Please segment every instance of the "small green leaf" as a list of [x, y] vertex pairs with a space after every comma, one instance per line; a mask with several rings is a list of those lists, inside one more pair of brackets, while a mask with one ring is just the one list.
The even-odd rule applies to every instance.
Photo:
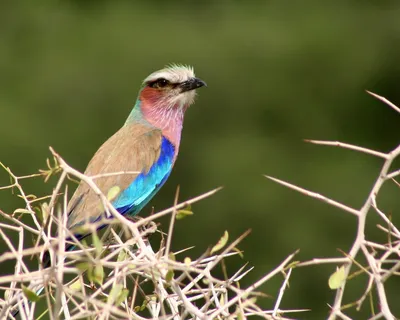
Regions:
[[233, 251], [237, 252], [241, 259], [242, 258], [243, 260], [244, 256], [243, 251], [238, 248], [234, 247], [233, 250]]
[[168, 282], [166, 283], [170, 283], [172, 280], [174, 276], [174, 272], [171, 268], [167, 273], [165, 277], [165, 280]]
[[30, 200], [28, 201], [32, 201], [38, 198], [37, 197], [37, 196], [33, 194], [28, 194], [24, 196], [20, 195], [16, 195], [22, 198], [23, 200], [24, 198]]
[[10, 297], [11, 291], [12, 290], [8, 289], [4, 291], [4, 300], [8, 300]]
[[256, 304], [257, 300], [257, 297], [252, 297], [247, 300], [249, 303], [250, 304]]
[[185, 257], [184, 259], [184, 263], [188, 268], [190, 266], [191, 262], [191, 258], [189, 257]]
[[143, 302], [141, 306], [139, 307], [139, 311], [141, 311], [145, 310], [148, 304], [151, 300], [152, 299], [150, 299], [147, 297], [146, 297]]
[[114, 200], [118, 195], [120, 193], [121, 189], [119, 186], [114, 186], [109, 189], [107, 194], [107, 198], [110, 202]]
[[99, 238], [97, 234], [97, 232], [93, 232], [92, 235], [93, 243], [96, 250], [97, 257], [98, 256], [100, 256], [103, 250], [103, 244], [101, 240]]
[[129, 291], [127, 288], [123, 288], [117, 298], [115, 302], [115, 305], [119, 305], [128, 297]]
[[229, 239], [229, 235], [227, 231], [225, 231], [224, 234], [217, 243], [211, 250], [210, 254], [212, 254], [220, 250], [225, 246]]
[[293, 268], [297, 267], [297, 265], [302, 261], [295, 260], [297, 261], [292, 261], [291, 263], [286, 266], [284, 270], [292, 269]]
[[127, 256], [128, 256], [126, 251], [123, 248], [119, 253], [118, 255], [117, 262], [121, 262], [126, 260]]
[[189, 204], [188, 206], [183, 209], [177, 211], [176, 218], [176, 220], [180, 220], [186, 217], [194, 214], [192, 210], [191, 209], [191, 205]]
[[80, 262], [75, 265], [75, 266], [79, 271], [83, 273], [83, 272], [87, 271], [90, 267], [90, 264], [87, 262]]
[[25, 214], [32, 214], [32, 211], [26, 209], [18, 208], [20, 209], [16, 209], [13, 213], [13, 215], [18, 214], [16, 213]]
[[114, 304], [117, 300], [121, 293], [124, 285], [116, 283], [118, 284], [114, 284], [114, 285], [111, 290], [108, 297], [107, 302], [109, 304]]
[[172, 252], [170, 252], [168, 256], [170, 260], [174, 261], [175, 263], [176, 259], [175, 254]]
[[93, 270], [93, 268], [94, 270], [93, 265], [89, 264], [88, 263], [87, 276], [91, 284], [93, 284], [94, 280]]
[[69, 287], [71, 290], [76, 291], [80, 291], [82, 288], [82, 284], [81, 279], [78, 278], [77, 280], [72, 283]]
[[45, 203], [41, 203], [37, 206], [33, 207], [34, 211], [35, 211], [36, 215], [41, 222], [44, 223], [46, 222], [49, 215], [49, 207], [47, 202], [43, 202]]
[[345, 273], [345, 267], [343, 266], [339, 267], [341, 268], [337, 268], [337, 269], [329, 278], [328, 284], [330, 288], [330, 289], [335, 290], [341, 287], [346, 278]]
[[49, 205], [47, 202], [45, 202], [41, 204], [41, 207], [40, 212], [42, 217], [42, 221], [45, 222], [46, 222], [50, 214], [50, 210]]
[[222, 305], [226, 304], [225, 297], [224, 293], [223, 295], [222, 293], [219, 300], [219, 304]]
[[237, 308], [236, 312], [237, 316], [237, 319], [240, 320], [244, 320], [246, 319], [244, 314], [242, 310], [238, 307]]
[[93, 272], [93, 281], [100, 285], [104, 284], [103, 283], [104, 275], [104, 270], [102, 265], [98, 264], [97, 264], [94, 269]]
[[39, 296], [33, 291], [27, 287], [23, 285], [22, 286], [22, 290], [27, 299], [32, 302], [37, 302], [39, 300]]

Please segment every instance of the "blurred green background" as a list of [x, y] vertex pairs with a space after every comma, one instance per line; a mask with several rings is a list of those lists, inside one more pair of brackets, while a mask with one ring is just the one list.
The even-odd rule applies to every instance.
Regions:
[[[174, 249], [195, 245], [192, 256], [202, 252], [228, 230], [232, 240], [251, 227], [252, 233], [239, 247], [245, 251], [245, 257], [255, 268], [242, 284], [248, 285], [272, 269], [289, 254], [300, 247], [299, 260], [340, 255], [337, 249], [348, 250], [355, 236], [356, 219], [351, 215], [277, 185], [262, 176], [268, 174], [290, 181], [357, 208], [362, 205], [382, 164], [379, 159], [346, 150], [310, 145], [302, 141], [307, 138], [343, 141], [386, 152], [398, 145], [400, 117], [395, 112], [365, 93], [365, 88], [400, 104], [400, 2], [396, 1], [152, 1], [5, 1], [0, 2], [0, 160], [18, 175], [33, 173], [44, 167], [50, 145], [76, 168], [82, 171], [98, 147], [122, 125], [134, 102], [141, 82], [147, 75], [171, 62], [193, 65], [198, 76], [207, 82], [208, 88], [199, 90], [198, 102], [187, 112], [179, 159], [170, 179], [152, 203], [157, 211], [172, 205], [177, 184], [181, 186], [181, 200], [188, 199], [218, 186], [224, 186], [222, 192], [193, 206], [195, 215], [177, 223], [173, 244]], [[328, 288], [327, 281], [335, 266], [327, 265], [294, 270], [288, 290], [283, 299], [281, 308], [311, 308], [312, 312], [292, 315], [301, 319], [324, 319], [327, 315], [335, 293]], [[380, 203], [381, 207], [394, 215], [393, 221], [399, 223], [399, 188], [386, 187]], [[388, 285], [388, 296], [395, 314], [400, 317], [400, 282], [394, 278]], [[272, 297], [259, 302], [266, 308], [273, 307], [282, 279], [278, 277], [261, 288]], [[344, 302], [355, 301], [365, 289], [366, 277], [351, 281]], [[0, 209], [11, 212], [22, 203], [7, 190], [0, 193]], [[45, 185], [40, 180], [26, 185], [30, 192], [40, 195], [50, 192], [55, 180]], [[372, 217], [368, 237], [385, 242], [385, 235], [374, 227], [379, 220]], [[348, 312], [354, 319], [365, 319], [370, 312], [366, 306], [359, 312]], [[0, 184], [5, 186], [10, 179], [1, 171]], [[238, 265], [238, 261], [227, 267], [232, 273]], [[141, 214], [150, 213], [150, 205]], [[166, 231], [168, 219], [162, 223]]]

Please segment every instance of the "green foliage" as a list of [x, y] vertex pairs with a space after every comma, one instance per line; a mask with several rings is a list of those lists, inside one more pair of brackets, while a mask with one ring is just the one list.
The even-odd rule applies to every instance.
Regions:
[[225, 231], [223, 235], [216, 244], [216, 245], [213, 246], [211, 250], [211, 254], [212, 254], [222, 249], [227, 243], [229, 239], [229, 235], [228, 231]]
[[190, 216], [194, 214], [192, 210], [191, 205], [189, 205], [185, 208], [177, 211], [176, 218], [178, 220], [184, 219], [185, 217]]
[[337, 268], [337, 269], [329, 278], [328, 284], [330, 289], [335, 290], [339, 288], [341, 288], [340, 287], [346, 279], [344, 266], [339, 267], [341, 268]]
[[35, 292], [31, 290], [27, 287], [23, 285], [22, 286], [22, 290], [27, 299], [32, 302], [36, 302], [39, 301], [39, 297]]
[[94, 282], [100, 285], [104, 284], [103, 283], [104, 277], [104, 270], [102, 266], [103, 265], [97, 264], [96, 265], [93, 270], [93, 273], [92, 278]]

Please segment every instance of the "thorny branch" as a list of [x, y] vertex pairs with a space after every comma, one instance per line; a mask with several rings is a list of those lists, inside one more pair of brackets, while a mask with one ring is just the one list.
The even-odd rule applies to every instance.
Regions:
[[[219, 188], [183, 202], [178, 201], [178, 190], [172, 207], [144, 218], [133, 221], [122, 216], [111, 204], [106, 195], [102, 194], [96, 183], [98, 176], [90, 177], [84, 175], [67, 164], [52, 148], [54, 163], [47, 162], [48, 168], [39, 174], [23, 177], [15, 176], [9, 168], [5, 168], [13, 181], [2, 189], [16, 189], [25, 202], [25, 208], [18, 209], [11, 215], [0, 210], [4, 222], [0, 224], [0, 238], [9, 250], [0, 255], [0, 261], [15, 261], [14, 273], [0, 276], [0, 289], [5, 290], [5, 298], [0, 300], [0, 319], [13, 319], [13, 313], [17, 310], [21, 319], [38, 319], [39, 313], [37, 301], [47, 304], [47, 319], [79, 319], [92, 317], [96, 319], [214, 319], [224, 317], [235, 319], [251, 316], [257, 316], [268, 319], [285, 319], [285, 314], [307, 310], [283, 310], [279, 308], [288, 279], [284, 279], [282, 288], [273, 310], [264, 310], [258, 306], [255, 298], [260, 295], [256, 290], [275, 275], [284, 272], [294, 255], [290, 255], [277, 267], [254, 284], [242, 290], [238, 282], [252, 270], [244, 265], [228, 279], [220, 279], [211, 274], [214, 268], [230, 257], [240, 255], [236, 248], [249, 232], [229, 243], [220, 243], [195, 260], [181, 255], [190, 248], [171, 253], [171, 243], [177, 216], [189, 210], [188, 206], [216, 193]], [[83, 180], [98, 196], [100, 205], [104, 206], [107, 217], [94, 223], [87, 222], [81, 227], [92, 233], [90, 246], [78, 240], [67, 226], [68, 180]], [[47, 180], [55, 174], [60, 174], [52, 195], [40, 198], [25, 195], [20, 180], [42, 176]], [[156, 220], [169, 214], [171, 218], [169, 233], [156, 247], [148, 241], [149, 235], [158, 232]], [[50, 254], [51, 266], [45, 268], [41, 262], [46, 251]], [[32, 256], [37, 256], [37, 269], [29, 269], [27, 263]], [[106, 223], [108, 227], [101, 238], [98, 234], [98, 226]], [[64, 248], [67, 241], [75, 245], [75, 250], [66, 252]], [[32, 246], [27, 246], [23, 239], [36, 238]], [[12, 234], [18, 235], [18, 241], [14, 243]], [[119, 171], [116, 175], [129, 173]]]
[[[400, 239], [400, 234], [397, 228], [391, 221], [387, 214], [378, 208], [377, 201], [377, 197], [384, 183], [393, 181], [400, 173], [399, 169], [391, 171], [391, 167], [394, 160], [400, 156], [400, 145], [388, 153], [384, 153], [353, 145], [336, 141], [305, 140], [314, 144], [339, 147], [367, 154], [384, 159], [381, 170], [366, 199], [363, 205], [360, 209], [355, 209], [329, 198], [276, 178], [266, 176], [271, 180], [304, 194], [311, 197], [318, 199], [353, 215], [357, 218], [357, 224], [356, 237], [346, 257], [336, 257], [319, 259], [298, 263], [296, 267], [313, 265], [317, 265], [325, 263], [340, 264], [344, 267], [344, 272], [341, 283], [336, 290], [336, 296], [328, 319], [333, 320], [337, 318], [346, 319], [352, 319], [344, 313], [344, 307], [343, 302], [346, 286], [348, 284], [350, 272], [354, 265], [360, 266], [356, 259], [359, 254], [363, 254], [369, 266], [361, 268], [369, 274], [369, 281], [365, 292], [361, 297], [354, 305], [359, 309], [373, 287], [374, 287], [377, 293], [380, 310], [377, 314], [372, 313], [371, 319], [381, 319], [381, 318], [393, 320], [395, 317], [392, 313], [387, 298], [387, 294], [385, 288], [385, 282], [400, 269], [400, 244], [399, 240], [395, 242], [383, 244], [375, 243], [366, 239], [365, 231], [367, 224], [367, 217], [375, 212], [384, 222], [387, 228], [378, 227], [388, 233], [388, 238], [394, 237]], [[390, 107], [400, 114], [400, 109], [385, 98], [373, 93], [366, 91], [370, 94]]]

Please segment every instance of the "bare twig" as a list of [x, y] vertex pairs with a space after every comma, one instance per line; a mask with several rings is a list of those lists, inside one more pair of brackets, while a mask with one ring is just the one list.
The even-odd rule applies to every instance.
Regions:
[[[400, 170], [389, 171], [394, 160], [400, 156], [400, 145], [389, 153], [385, 153], [345, 143], [333, 141], [305, 140], [308, 142], [321, 145], [334, 146], [352, 150], [381, 158], [385, 160], [380, 172], [373, 185], [362, 207], [358, 210], [352, 208], [346, 205], [328, 198], [319, 194], [278, 179], [267, 176], [270, 179], [280, 184], [311, 197], [324, 201], [330, 205], [341, 209], [356, 216], [358, 220], [355, 240], [345, 258], [335, 258], [313, 259], [309, 261], [298, 263], [294, 266], [300, 267], [325, 263], [331, 263], [343, 265], [344, 269], [343, 281], [336, 291], [335, 301], [331, 307], [330, 320], [336, 319], [338, 317], [342, 319], [351, 319], [343, 313], [343, 299], [351, 268], [355, 264], [361, 268], [363, 273], [369, 268], [369, 281], [364, 293], [356, 304], [359, 308], [366, 297], [370, 292], [373, 285], [376, 289], [380, 308], [380, 313], [370, 319], [386, 318], [391, 320], [395, 318], [390, 309], [384, 285], [384, 282], [394, 275], [400, 267], [400, 244], [393, 246], [391, 243], [391, 237], [400, 238], [400, 232], [384, 212], [378, 208], [376, 199], [383, 185], [387, 181], [391, 181], [400, 174]], [[388, 234], [389, 244], [379, 244], [366, 239], [366, 235], [367, 217], [371, 210], [372, 207], [380, 218], [384, 220], [388, 227], [377, 226], [382, 230]], [[400, 109], [385, 98], [367, 91], [371, 95], [383, 102], [400, 114]], [[361, 252], [367, 260], [368, 266], [363, 268], [356, 259]], [[378, 260], [375, 256], [377, 254], [376, 250], [384, 252]], [[392, 264], [392, 266], [388, 271], [382, 267], [386, 264]], [[394, 261], [388, 258], [394, 253], [397, 257]]]

